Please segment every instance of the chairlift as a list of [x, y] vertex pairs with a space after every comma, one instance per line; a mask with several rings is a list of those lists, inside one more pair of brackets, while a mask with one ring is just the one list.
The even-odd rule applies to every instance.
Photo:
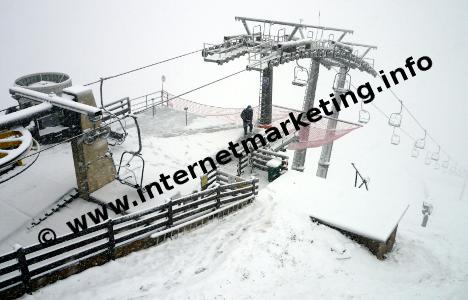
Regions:
[[[130, 115], [134, 122], [135, 126], [137, 130], [138, 138], [138, 150], [134, 151], [124, 151], [121, 156], [117, 170], [117, 179], [122, 183], [133, 187], [138, 188], [142, 187], [144, 174], [145, 165], [145, 161], [142, 155], [141, 156], [142, 146], [141, 132], [136, 116]], [[134, 171], [129, 168], [131, 163], [135, 157], [141, 161], [142, 165], [140, 177], [140, 181], [138, 183], [137, 177]], [[130, 177], [134, 179], [134, 182], [129, 181], [127, 176], [123, 179], [121, 169], [126, 169], [124, 170], [132, 174]], [[124, 157], [130, 157], [129, 159], [124, 162]]]
[[435, 161], [439, 161], [440, 157], [440, 145], [438, 145], [438, 150], [437, 152], [433, 152], [431, 156], [431, 159]]
[[414, 146], [411, 152], [411, 157], [416, 158], [419, 156], [419, 150], [415, 147]]
[[358, 122], [363, 124], [367, 124], [370, 120], [370, 115], [369, 111], [365, 110], [363, 107], [363, 103], [361, 100], [361, 108], [359, 112], [359, 117]]
[[396, 132], [396, 127], [394, 127], [392, 136], [391, 137], [391, 144], [395, 145], [399, 145], [400, 143], [400, 137]]
[[445, 169], [447, 169], [449, 166], [449, 159], [446, 160], [442, 162], [442, 167]]
[[302, 87], [306, 85], [307, 85], [307, 83], [309, 78], [309, 74], [308, 69], [300, 65], [299, 64], [297, 60], [296, 61], [297, 66], [294, 67], [294, 78], [291, 84]]
[[430, 155], [429, 157], [429, 152], [426, 152], [425, 163], [426, 165], [430, 165], [432, 160], [431, 159]]
[[424, 149], [425, 147], [426, 135], [427, 137], [427, 132], [428, 131], [424, 130], [424, 137], [420, 139], [416, 140], [415, 145], [416, 148], [420, 149]]
[[335, 74], [335, 76], [333, 84], [333, 90], [340, 93], [344, 93], [350, 90], [351, 88], [351, 77], [348, 72], [349, 70], [349, 68], [346, 72], [345, 81], [344, 87], [342, 88], [339, 87], [339, 82], [340, 74], [339, 72]]
[[403, 105], [401, 100], [399, 100], [400, 102], [400, 111], [396, 113], [392, 113], [389, 118], [388, 122], [390, 126], [396, 127], [400, 127], [401, 125], [402, 117], [402, 113]]

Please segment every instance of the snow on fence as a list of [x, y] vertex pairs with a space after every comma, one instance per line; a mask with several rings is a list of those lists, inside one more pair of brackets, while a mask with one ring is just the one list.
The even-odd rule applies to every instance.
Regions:
[[[175, 234], [197, 227], [214, 218], [226, 215], [253, 201], [258, 192], [258, 179], [247, 180], [218, 170], [210, 173], [211, 184], [205, 190], [170, 201], [163, 205], [110, 220], [77, 233], [72, 233], [59, 237], [52, 243], [21, 247], [16, 251], [0, 256], [0, 299], [13, 299], [59, 280], [87, 269], [126, 255], [134, 251], [157, 245]], [[228, 177], [234, 178], [234, 182], [225, 182]]]
[[272, 151], [260, 148], [252, 153], [252, 164], [254, 168], [257, 168], [264, 171], [268, 171], [268, 167], [267, 164], [271, 159], [277, 159], [282, 162], [280, 168], [283, 172], [288, 170], [288, 161], [289, 157], [286, 155], [282, 154]]

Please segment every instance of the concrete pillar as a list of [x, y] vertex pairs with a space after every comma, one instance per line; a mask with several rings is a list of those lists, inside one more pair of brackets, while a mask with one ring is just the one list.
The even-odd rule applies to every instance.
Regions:
[[272, 104], [273, 72], [273, 66], [269, 64], [267, 68], [263, 69], [262, 73], [261, 92], [260, 111], [259, 126], [263, 126], [271, 124], [272, 120]]
[[[86, 200], [89, 198], [89, 194], [97, 190], [115, 179], [116, 173], [114, 163], [112, 158], [106, 155], [108, 150], [108, 144], [105, 137], [98, 137], [93, 143], [89, 144], [84, 143], [84, 136], [82, 136], [71, 141], [76, 178], [80, 197]], [[63, 94], [72, 95], [75, 101], [89, 105], [96, 106], [95, 100], [91, 89], [80, 86], [74, 86], [63, 90]], [[84, 115], [79, 115], [79, 121], [82, 132], [88, 129], [92, 129], [100, 126], [100, 121], [94, 122], [90, 121], [88, 117]]]
[[[312, 59], [309, 70], [309, 75], [303, 106], [303, 111], [307, 111], [313, 107], [314, 103], [315, 96], [317, 83], [318, 82], [319, 70], [320, 64], [318, 59]], [[292, 167], [293, 170], [302, 171], [304, 170], [304, 166], [305, 162], [307, 149], [301, 150], [295, 150]], [[308, 136], [309, 127], [300, 129], [306, 131]]]
[[[319, 177], [326, 178], [328, 172], [333, 144], [333, 142], [322, 146], [322, 150], [318, 166], [316, 175]], [[339, 97], [340, 93], [339, 91], [344, 89], [346, 80], [347, 71], [347, 67], [340, 67], [336, 89], [334, 91], [335, 97], [339, 105], [341, 105], [341, 98]], [[329, 119], [327, 126], [327, 129], [332, 130], [336, 129], [337, 121], [335, 120]], [[337, 119], [339, 115], [339, 111], [334, 111], [332, 117]]]

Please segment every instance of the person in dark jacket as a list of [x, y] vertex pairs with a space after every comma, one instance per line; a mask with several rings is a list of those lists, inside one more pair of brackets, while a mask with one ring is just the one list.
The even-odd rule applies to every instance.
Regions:
[[253, 110], [251, 106], [249, 105], [242, 111], [241, 115], [240, 115], [243, 121], [244, 133], [244, 135], [247, 135], [247, 127], [249, 127], [250, 134], [252, 132], [253, 126], [252, 122], [253, 118]]

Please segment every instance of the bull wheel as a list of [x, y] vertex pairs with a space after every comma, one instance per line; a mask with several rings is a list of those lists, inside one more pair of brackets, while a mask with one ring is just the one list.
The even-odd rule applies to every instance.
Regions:
[[12, 129], [0, 132], [0, 169], [5, 166], [10, 165], [14, 162], [20, 160], [22, 156], [30, 150], [33, 142], [33, 139], [29, 131], [22, 127], [17, 127]]

